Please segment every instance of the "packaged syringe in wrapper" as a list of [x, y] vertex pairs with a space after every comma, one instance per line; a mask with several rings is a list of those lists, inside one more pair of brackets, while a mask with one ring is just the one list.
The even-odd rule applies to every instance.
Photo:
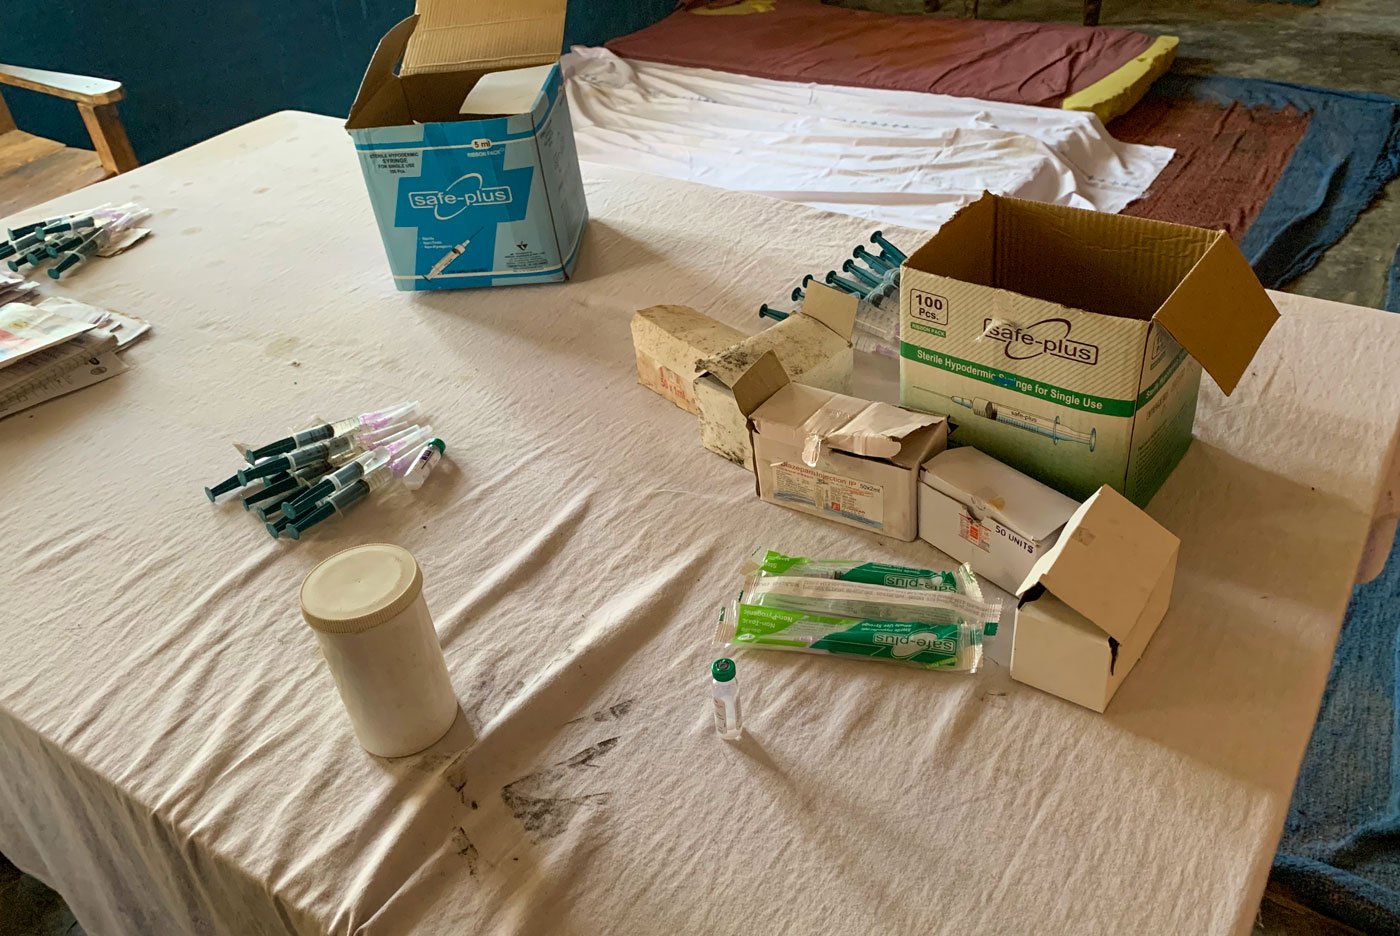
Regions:
[[806, 559], [769, 551], [757, 553], [745, 567], [742, 592], [721, 611], [717, 637], [728, 646], [773, 649], [852, 656], [916, 666], [926, 669], [973, 672], [980, 666], [983, 637], [995, 634], [1001, 603], [984, 599], [976, 578], [967, 564], [956, 571], [934, 571], [879, 564]]

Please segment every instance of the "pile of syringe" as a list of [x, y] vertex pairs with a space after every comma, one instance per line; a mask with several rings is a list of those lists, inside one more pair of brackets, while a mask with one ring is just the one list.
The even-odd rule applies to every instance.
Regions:
[[[860, 301], [856, 314], [856, 325], [852, 343], [859, 349], [897, 357], [899, 353], [900, 266], [908, 257], [887, 240], [881, 231], [875, 231], [869, 240], [881, 249], [877, 255], [861, 244], [856, 247], [851, 258], [844, 261], [842, 270], [849, 278], [831, 270], [823, 277], [826, 285], [857, 297]], [[791, 293], [791, 302], [799, 304], [805, 300], [805, 289], [815, 277], [809, 274]], [[759, 316], [780, 320], [792, 313], [765, 304], [760, 307]]]
[[321, 423], [258, 447], [239, 446], [248, 463], [227, 479], [203, 490], [212, 503], [224, 494], [235, 493], [245, 510], [257, 515], [273, 538], [285, 536], [295, 540], [312, 527], [345, 511], [395, 482], [410, 490], [418, 490], [446, 449], [431, 426], [414, 422], [420, 406], [415, 400], [333, 422]]
[[46, 272], [55, 280], [113, 243], [115, 239], [150, 213], [133, 202], [116, 207], [104, 206], [86, 211], [37, 221], [7, 229], [8, 239], [0, 241], [0, 257], [13, 272], [37, 268], [52, 261]]

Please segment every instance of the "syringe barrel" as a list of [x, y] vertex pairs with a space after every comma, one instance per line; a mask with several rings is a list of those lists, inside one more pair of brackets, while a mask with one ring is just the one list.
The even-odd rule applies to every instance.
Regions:
[[366, 479], [362, 478], [332, 493], [325, 501], [331, 505], [338, 511], [343, 511], [368, 494], [372, 488]]
[[324, 462], [331, 453], [327, 440], [299, 448], [291, 451], [282, 456], [292, 469], [299, 469], [316, 462]]
[[336, 436], [296, 449], [285, 456], [295, 469], [316, 461], [327, 461], [343, 454], [358, 452], [354, 438], [343, 436]]
[[333, 428], [330, 424], [322, 424], [294, 433], [291, 437], [295, 443], [295, 447], [298, 448], [331, 438], [335, 434]]
[[314, 481], [331, 469], [327, 461], [321, 460], [311, 462], [292, 471], [293, 476], [303, 481]]

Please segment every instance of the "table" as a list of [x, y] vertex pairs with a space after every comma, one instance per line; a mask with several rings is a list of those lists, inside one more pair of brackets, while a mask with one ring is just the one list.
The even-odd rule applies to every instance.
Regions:
[[[1276, 293], [1283, 317], [1231, 399], [1205, 380], [1193, 446], [1148, 511], [1183, 539], [1173, 605], [1152, 644], [1103, 717], [1013, 682], [996, 661], [971, 678], [786, 654], [740, 656], [746, 739], [730, 746], [713, 734], [706, 678], [714, 613], [751, 548], [935, 565], [940, 555], [758, 502], [746, 474], [700, 448], [693, 418], [636, 385], [628, 328], [633, 309], [659, 302], [685, 303], [754, 329], [756, 309], [869, 235], [864, 221], [690, 184], [584, 166], [592, 218], [575, 283], [420, 295], [394, 292], [349, 142], [331, 118], [282, 112], [52, 204], [65, 209], [135, 198], [152, 208], [155, 237], [120, 258], [92, 263], [57, 291], [148, 317], [155, 332], [128, 352], [129, 373], [0, 422], [5, 610], [0, 625], [0, 852], [62, 892], [89, 932], [382, 933], [996, 933], [1247, 932], [1258, 905], [1366, 536], [1393, 459], [1400, 406], [1400, 318], [1369, 310]], [[300, 578], [320, 559], [357, 542], [399, 542], [417, 555], [463, 713], [446, 738], [423, 755], [386, 762], [359, 750], [295, 599]], [[273, 542], [236, 506], [210, 506], [199, 491], [234, 467], [233, 440], [269, 437], [312, 414], [333, 417], [414, 396], [425, 401], [449, 455], [418, 496], [367, 504], [299, 543]]]

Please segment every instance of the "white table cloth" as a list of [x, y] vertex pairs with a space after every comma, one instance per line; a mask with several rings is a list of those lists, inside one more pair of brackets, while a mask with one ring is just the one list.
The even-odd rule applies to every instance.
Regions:
[[[1247, 933], [1257, 908], [1368, 529], [1392, 459], [1400, 400], [1400, 318], [1278, 293], [1283, 317], [1231, 399], [1204, 385], [1193, 446], [1148, 511], [1183, 539], [1173, 606], [1142, 660], [1102, 717], [1012, 681], [996, 661], [972, 677], [760, 651], [738, 657], [747, 736], [731, 746], [714, 735], [706, 682], [714, 611], [752, 548], [931, 565], [941, 557], [923, 543], [899, 544], [757, 501], [749, 475], [700, 448], [694, 418], [636, 385], [628, 328], [633, 309], [659, 302], [688, 304], [750, 327], [758, 305], [850, 252], [870, 224], [788, 203], [585, 165], [591, 220], [574, 283], [419, 295], [394, 292], [350, 145], [333, 119], [283, 112], [54, 203], [54, 209], [136, 199], [153, 209], [154, 238], [119, 258], [94, 262], [52, 290], [150, 318], [154, 333], [127, 353], [129, 373], [0, 422], [4, 610], [0, 615], [0, 852], [61, 891], [91, 934], [210, 933]], [[399, 543], [417, 555], [463, 713], [445, 739], [425, 754], [386, 762], [359, 750], [296, 598], [300, 579], [322, 557], [366, 540]], [[199, 490], [235, 467], [231, 441], [269, 438], [315, 414], [333, 418], [404, 398], [423, 399], [449, 455], [417, 496], [369, 502], [297, 543], [272, 541], [236, 504], [210, 506]]]

